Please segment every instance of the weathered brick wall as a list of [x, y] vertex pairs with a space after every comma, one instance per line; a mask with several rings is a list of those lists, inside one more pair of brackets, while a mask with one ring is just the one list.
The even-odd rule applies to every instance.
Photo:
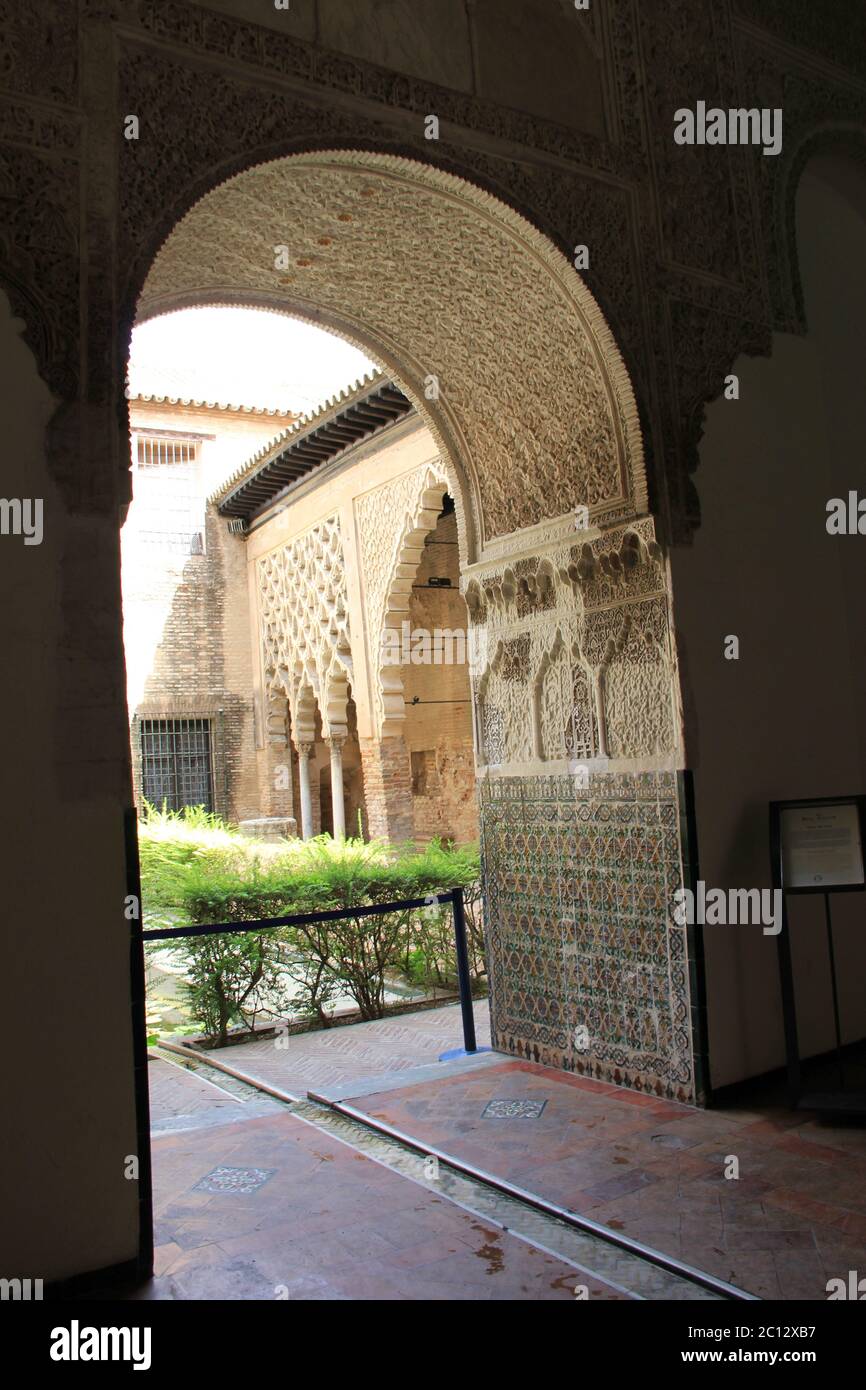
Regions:
[[[130, 402], [130, 428], [199, 437], [199, 456], [187, 479], [172, 479], [173, 465], [139, 468], [134, 472], [134, 499], [123, 534], [123, 578], [126, 655], [134, 785], [138, 803], [142, 794], [140, 725], [141, 719], [198, 717], [210, 720], [214, 810], [232, 820], [294, 815], [292, 783], [277, 773], [287, 760], [287, 750], [270, 738], [267, 709], [258, 712], [259, 727], [257, 735], [253, 697], [254, 690], [245, 545], [242, 537], [232, 535], [214, 509], [205, 509], [205, 498], [226, 471], [241, 462], [293, 416], [225, 410], [136, 399]], [[184, 516], [170, 510], [181, 497], [191, 499], [189, 525], [204, 527], [204, 553], [196, 554], [159, 544], [156, 533], [184, 523]]]
[[383, 740], [361, 738], [360, 743], [368, 834], [372, 838], [383, 837], [395, 843], [403, 843], [415, 838], [412, 793], [412, 781], [409, 753], [403, 738], [391, 738]]
[[127, 642], [135, 642], [136, 616], [165, 600], [167, 586], [175, 587], [141, 700], [133, 711], [133, 749], [137, 797], [141, 796], [139, 722], [143, 718], [178, 718], [196, 716], [210, 719], [215, 811], [235, 821], [265, 814], [292, 813], [288, 798], [267, 795], [274, 782], [266, 757], [261, 780], [253, 727], [252, 678], [244, 547], [242, 538], [230, 535], [222, 519], [210, 511], [205, 521], [205, 555], [190, 555], [179, 569], [161, 568], [155, 555], [149, 584], [145, 573], [130, 581], [127, 602]]

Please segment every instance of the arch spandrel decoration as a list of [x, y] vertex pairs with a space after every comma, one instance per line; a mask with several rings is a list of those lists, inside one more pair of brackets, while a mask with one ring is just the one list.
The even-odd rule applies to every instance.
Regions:
[[[461, 520], [467, 559], [478, 559], [488, 542], [586, 505], [595, 523], [631, 518], [647, 510], [646, 479], [637, 407], [626, 369], [600, 309], [578, 274], [545, 237], [505, 204], [459, 178], [419, 162], [357, 150], [301, 154], [259, 165], [223, 183], [203, 197], [171, 233], [156, 257], [140, 298], [140, 319], [194, 302], [248, 302], [300, 314], [349, 336], [384, 364], [419, 408], [451, 468], [466, 480], [468, 515]], [[276, 247], [288, 248], [288, 268], [278, 269]]]

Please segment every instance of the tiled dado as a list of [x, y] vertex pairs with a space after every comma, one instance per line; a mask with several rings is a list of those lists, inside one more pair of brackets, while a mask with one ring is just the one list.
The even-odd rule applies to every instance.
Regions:
[[595, 775], [585, 790], [571, 777], [540, 776], [483, 780], [480, 792], [494, 1047], [517, 1056], [681, 1101], [701, 1100], [695, 1081], [689, 967], [685, 929], [671, 922], [670, 904], [683, 879], [680, 790], [675, 772]]

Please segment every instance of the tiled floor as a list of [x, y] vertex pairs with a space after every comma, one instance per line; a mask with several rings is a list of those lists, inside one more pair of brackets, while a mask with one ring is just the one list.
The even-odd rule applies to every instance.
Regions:
[[[450, 1007], [393, 1020], [297, 1036], [281, 1049], [271, 1039], [217, 1053], [230, 1066], [292, 1094], [347, 1098], [349, 1104], [432, 1146], [768, 1299], [825, 1299], [827, 1280], [866, 1268], [866, 1130], [828, 1125], [778, 1106], [704, 1111], [489, 1054], [439, 1077], [439, 1053], [460, 1045], [460, 1010]], [[228, 1095], [199, 1076], [156, 1060], [150, 1063], [159, 1276], [146, 1296], [160, 1298], [573, 1298], [575, 1283], [589, 1281], [573, 1267], [530, 1246], [288, 1113], [281, 1105], [227, 1079]], [[479, 1043], [487, 1041], [487, 1009], [475, 1006]], [[591, 1297], [618, 1297], [600, 1278], [591, 1284]], [[736, 1158], [740, 1177], [725, 1177]]]
[[[508, 1062], [461, 1075], [350, 1100], [351, 1105], [430, 1145], [712, 1273], [767, 1299], [825, 1299], [827, 1279], [866, 1269], [866, 1130], [825, 1126], [803, 1114], [782, 1110], [702, 1111], [529, 1064]], [[739, 1161], [739, 1179], [724, 1176], [732, 1156]]]
[[597, 1279], [478, 1218], [284, 1111], [278, 1114], [156, 1139], [153, 1144], [157, 1259], [155, 1280], [137, 1296], [156, 1299], [361, 1300], [575, 1300], [575, 1286], [587, 1285], [590, 1298], [617, 1299], [624, 1296]]
[[[303, 1033], [279, 1039], [272, 1037], [256, 1042], [214, 1050], [209, 1054], [250, 1077], [277, 1087], [289, 1094], [304, 1097], [309, 1089], [327, 1085], [337, 1085], [363, 1077], [434, 1063], [443, 1052], [463, 1046], [460, 1006], [451, 1005], [440, 1008], [413, 1012], [395, 1018]], [[489, 1007], [485, 999], [473, 1005], [478, 1046], [490, 1046]]]

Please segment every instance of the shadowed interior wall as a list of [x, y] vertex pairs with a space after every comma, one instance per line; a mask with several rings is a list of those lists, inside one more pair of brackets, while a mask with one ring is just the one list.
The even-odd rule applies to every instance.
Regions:
[[[827, 535], [827, 502], [863, 485], [866, 429], [862, 336], [866, 313], [866, 222], [855, 204], [820, 165], [803, 176], [798, 199], [798, 248], [809, 331], [805, 338], [777, 334], [769, 361], [739, 361], [740, 399], [712, 405], [696, 480], [704, 516], [692, 548], [673, 552], [674, 595], [690, 731], [688, 751], [695, 778], [701, 876], [709, 886], [769, 888], [768, 801], [863, 792], [866, 787], [866, 537]], [[756, 927], [709, 926], [704, 929], [712, 1081], [716, 1087], [779, 1066], [784, 1058], [776, 941]], [[814, 1055], [835, 1045], [822, 899], [792, 899], [791, 923], [802, 1056]], [[832, 899], [844, 1037], [848, 1042], [866, 1036], [866, 894], [838, 894]], [[740, 637], [740, 660], [724, 659], [724, 640], [729, 633]]]
[[4, 1066], [5, 1141], [0, 1147], [0, 1189], [5, 1194], [0, 1264], [2, 1277], [51, 1279], [136, 1257], [138, 1184], [124, 1178], [125, 1158], [136, 1153], [129, 977], [129, 923], [124, 918], [123, 808], [130, 796], [123, 778], [123, 665], [120, 647], [119, 536], [114, 514], [68, 513], [46, 469], [45, 437], [56, 403], [38, 375], [32, 353], [19, 336], [24, 324], [11, 318], [6, 294], [0, 294], [0, 353], [5, 375], [0, 400], [0, 433], [4, 441], [4, 495], [44, 499], [44, 540], [26, 547], [22, 536], [0, 536], [2, 650], [15, 664], [4, 662], [1, 721], [8, 732], [3, 758], [2, 840], [15, 851], [3, 855], [4, 1023], [20, 1054]]

